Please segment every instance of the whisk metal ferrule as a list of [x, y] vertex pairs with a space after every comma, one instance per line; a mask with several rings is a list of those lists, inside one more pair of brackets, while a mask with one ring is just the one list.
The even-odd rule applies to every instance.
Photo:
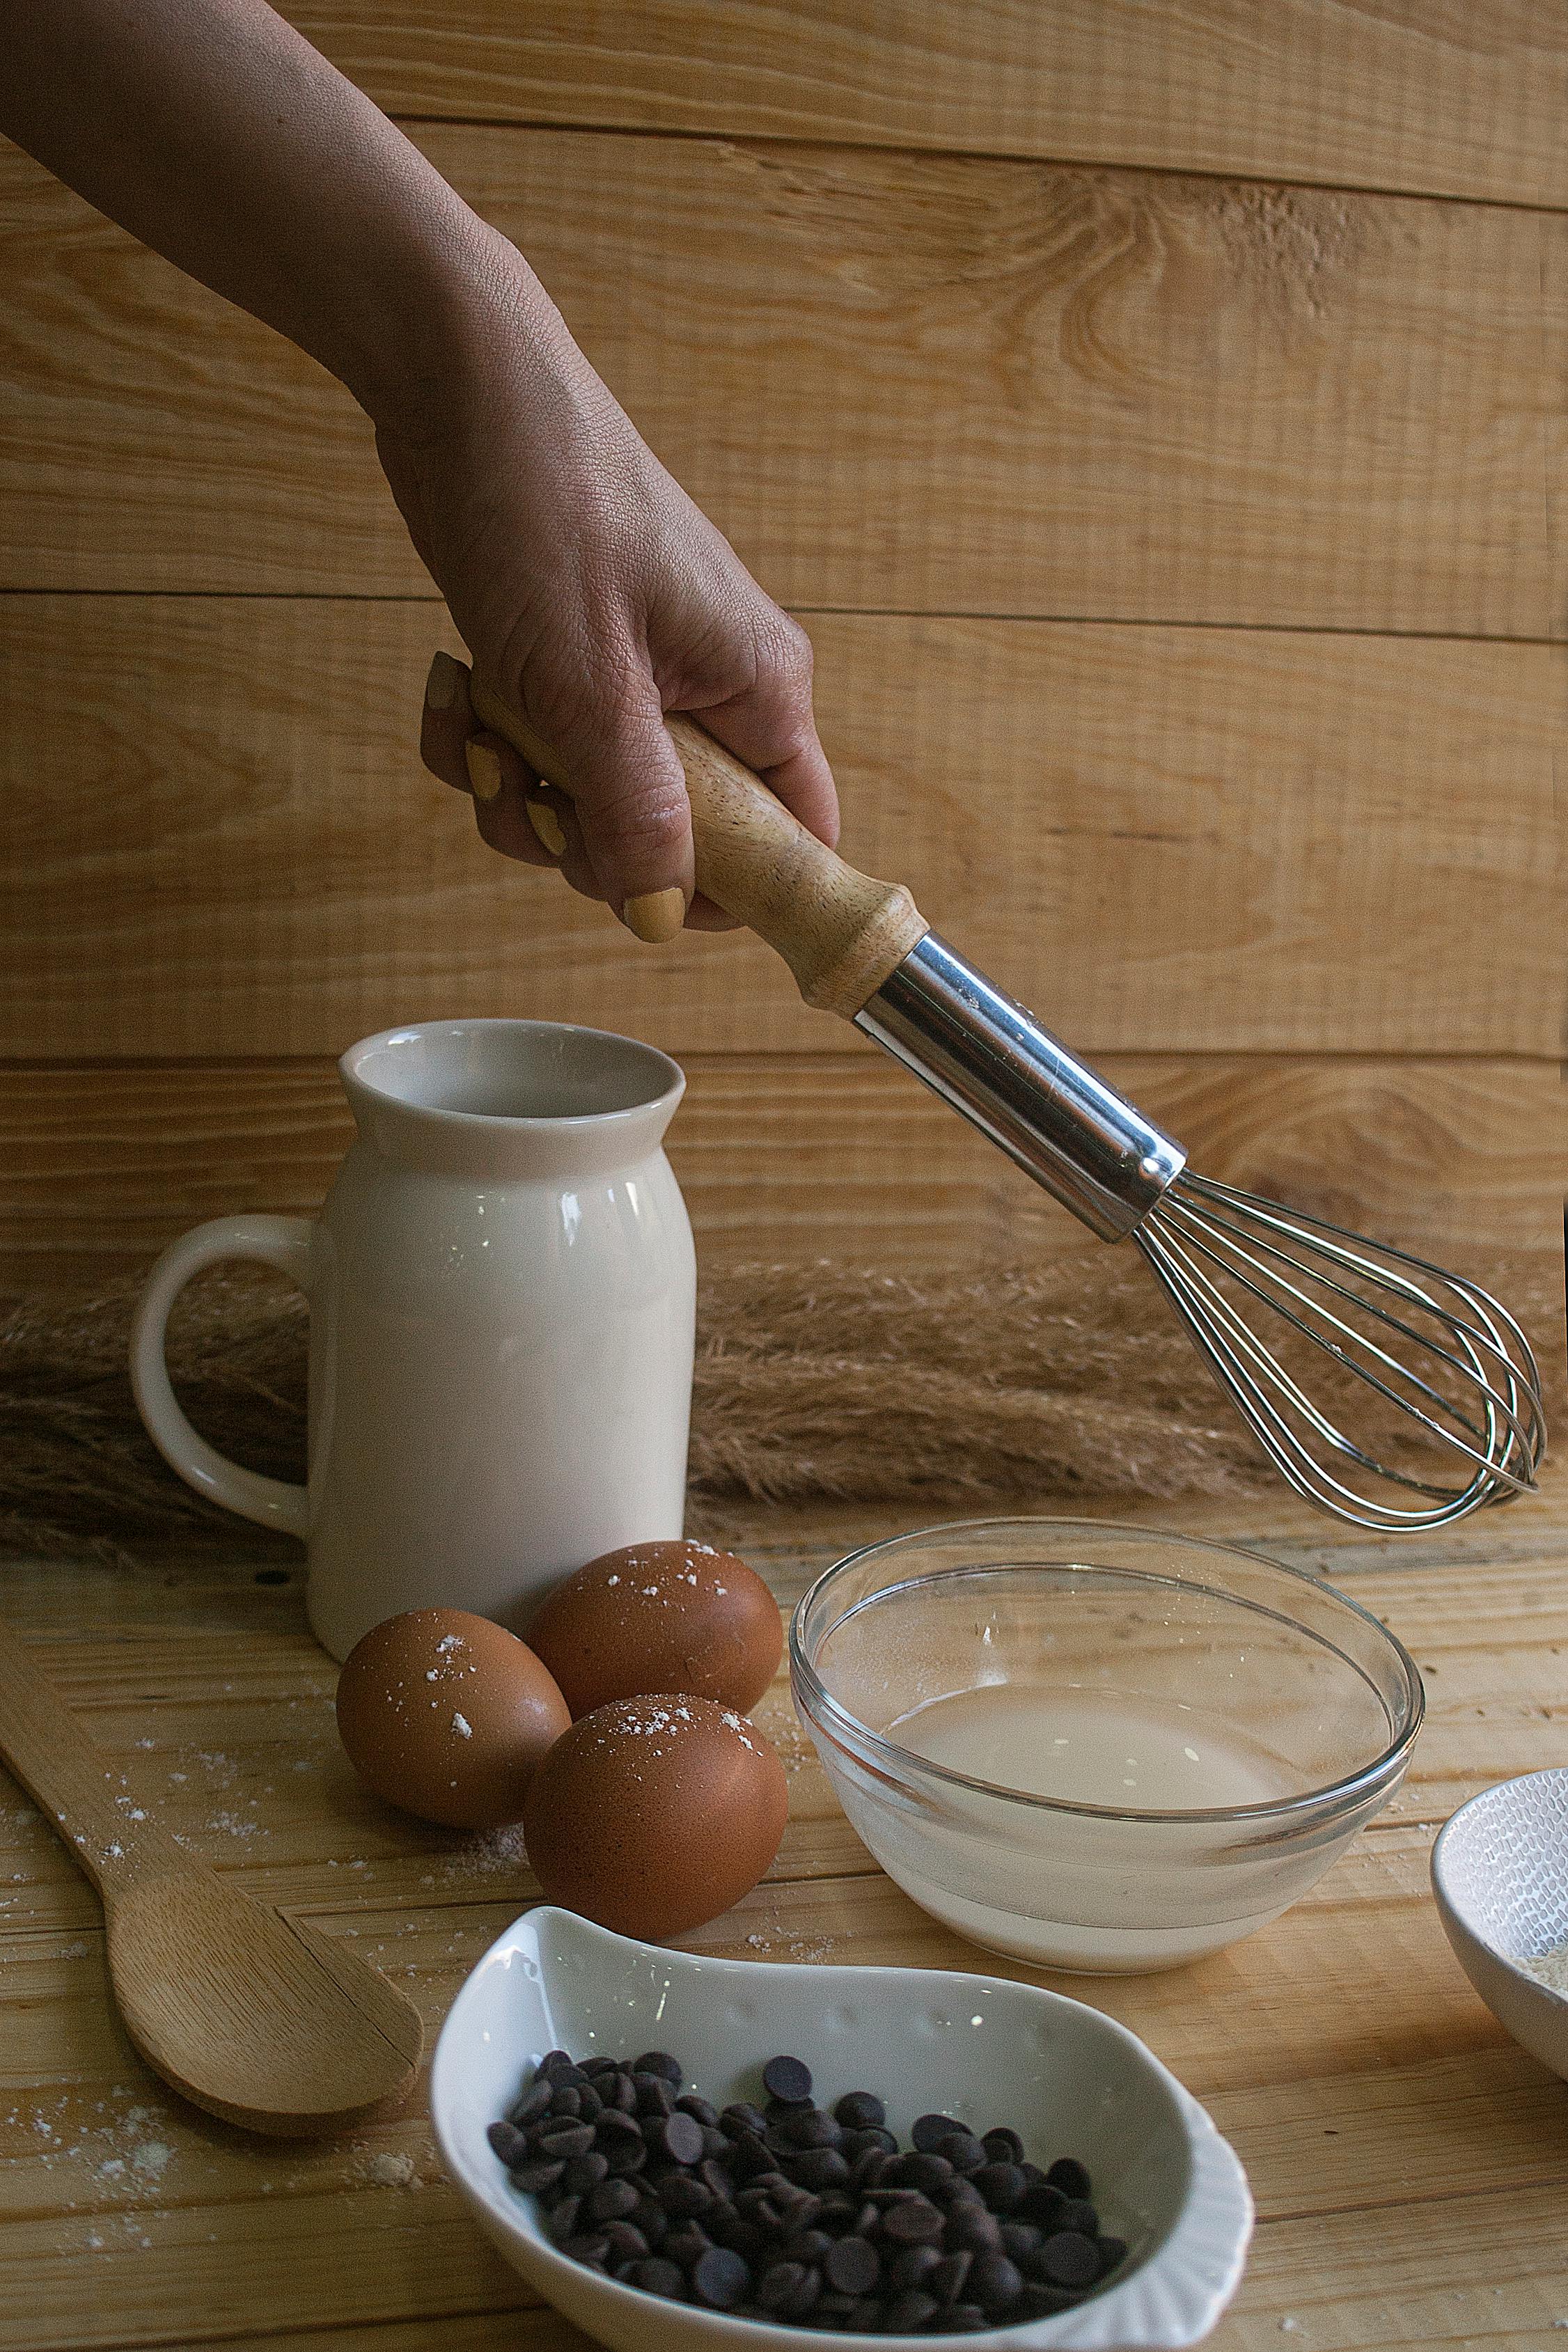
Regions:
[[1185, 1163], [1184, 1150], [1041, 1025], [1028, 1009], [999, 990], [933, 932], [928, 932], [855, 1018], [857, 1024], [967, 1118], [1101, 1238], [1114, 1241], [1131, 1233], [1146, 1218]]

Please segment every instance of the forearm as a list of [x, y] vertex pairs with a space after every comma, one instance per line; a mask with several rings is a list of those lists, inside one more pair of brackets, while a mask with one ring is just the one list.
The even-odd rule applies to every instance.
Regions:
[[548, 346], [568, 343], [557, 314], [515, 249], [478, 218], [395, 125], [261, 0], [13, 0], [0, 92], [0, 127], [94, 205], [184, 269], [284, 333], [322, 362], [380, 423], [415, 423], [468, 349], [480, 361], [489, 318], [525, 312], [530, 335]]

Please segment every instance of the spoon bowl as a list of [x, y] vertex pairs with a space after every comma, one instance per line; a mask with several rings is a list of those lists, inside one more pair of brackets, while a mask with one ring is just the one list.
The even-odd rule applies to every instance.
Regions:
[[122, 2022], [138, 2053], [170, 2084], [210, 2114], [269, 2135], [313, 2136], [342, 2129], [401, 2101], [421, 2054], [422, 2022], [408, 2002], [372, 1969], [306, 1920], [280, 1914], [204, 1870], [188, 1867], [140, 1881], [106, 1901], [110, 1975]]

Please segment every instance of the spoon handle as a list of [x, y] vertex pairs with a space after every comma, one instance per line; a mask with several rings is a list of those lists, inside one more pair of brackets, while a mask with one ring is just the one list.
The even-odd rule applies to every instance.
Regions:
[[26, 1790], [103, 1897], [140, 1878], [202, 1869], [152, 1822], [112, 1759], [91, 1739], [27, 1646], [0, 1622], [0, 1756]]

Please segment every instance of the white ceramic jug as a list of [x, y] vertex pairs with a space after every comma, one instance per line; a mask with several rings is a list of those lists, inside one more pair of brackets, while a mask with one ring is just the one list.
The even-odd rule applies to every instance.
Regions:
[[[682, 1533], [694, 1326], [695, 1256], [684, 1202], [660, 1145], [686, 1083], [677, 1064], [643, 1043], [596, 1031], [519, 1019], [441, 1022], [384, 1032], [351, 1048], [339, 1066], [359, 1131], [319, 1219], [256, 1215], [222, 1218], [196, 1227], [163, 1253], [141, 1299], [132, 1339], [132, 1374], [142, 1418], [165, 1458], [195, 1489], [247, 1517], [307, 1539], [310, 1625], [340, 1659], [369, 1627], [398, 1611], [431, 1604], [467, 1608], [520, 1630], [549, 1586], [607, 1549]], [[195, 1433], [174, 1396], [164, 1362], [164, 1328], [174, 1297], [201, 1266], [236, 1257], [272, 1264], [299, 1282], [310, 1304], [308, 1486], [272, 1479], [227, 1461]]]

